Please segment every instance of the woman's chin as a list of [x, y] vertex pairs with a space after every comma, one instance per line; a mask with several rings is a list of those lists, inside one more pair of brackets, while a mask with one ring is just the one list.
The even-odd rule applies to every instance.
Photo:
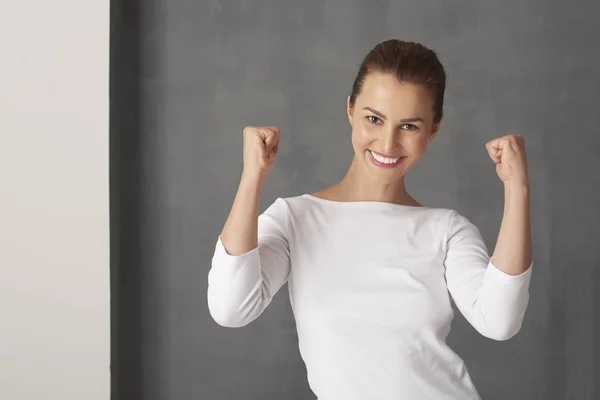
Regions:
[[368, 175], [372, 180], [377, 182], [381, 184], [392, 184], [400, 180], [405, 174], [406, 169], [403, 161], [401, 164], [391, 168], [383, 168], [374, 164], [368, 157], [365, 161], [365, 166], [368, 171]]

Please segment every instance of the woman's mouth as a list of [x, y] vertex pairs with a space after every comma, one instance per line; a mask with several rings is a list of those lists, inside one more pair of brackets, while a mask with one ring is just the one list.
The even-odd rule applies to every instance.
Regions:
[[394, 156], [384, 155], [375, 152], [371, 150], [368, 150], [371, 160], [376, 166], [384, 168], [391, 168], [396, 166], [400, 164], [407, 156]]

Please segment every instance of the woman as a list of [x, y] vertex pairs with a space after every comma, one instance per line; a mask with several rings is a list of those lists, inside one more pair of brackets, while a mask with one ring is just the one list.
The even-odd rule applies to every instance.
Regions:
[[306, 365], [310, 387], [320, 400], [411, 399], [451, 400], [481, 399], [461, 358], [445, 344], [454, 315], [450, 298], [476, 331], [493, 340], [507, 340], [519, 332], [528, 303], [532, 264], [529, 213], [529, 190], [524, 141], [520, 135], [506, 135], [485, 144], [505, 189], [504, 215], [493, 257], [489, 256], [477, 226], [452, 209], [424, 207], [406, 192], [404, 176], [418, 161], [440, 128], [446, 75], [435, 53], [418, 43], [390, 40], [378, 44], [364, 59], [346, 104], [355, 155], [346, 175], [339, 183], [314, 194], [276, 200], [259, 218], [258, 203], [265, 179], [273, 165], [279, 142], [278, 127], [247, 127], [244, 131], [244, 170], [232, 210], [218, 239], [208, 279], [208, 302], [210, 313], [218, 324], [228, 327], [242, 327], [260, 316], [280, 287], [287, 282], [298, 333], [300, 353]]

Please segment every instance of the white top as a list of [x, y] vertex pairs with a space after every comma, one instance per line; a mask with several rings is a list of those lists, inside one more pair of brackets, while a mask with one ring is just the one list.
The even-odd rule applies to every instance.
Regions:
[[235, 327], [247, 325], [261, 314], [281, 286], [287, 282], [298, 334], [300, 353], [306, 365], [309, 385], [320, 400], [398, 400], [481, 400], [462, 359], [445, 343], [454, 315], [449, 295], [465, 318], [482, 335], [495, 340], [508, 340], [520, 330], [528, 302], [532, 265], [521, 275], [509, 275], [494, 267], [477, 227], [454, 210], [399, 205], [381, 202], [335, 202], [307, 195], [278, 199], [258, 218], [258, 247], [240, 256], [229, 255], [218, 238], [208, 278], [208, 304], [211, 315], [220, 326]]

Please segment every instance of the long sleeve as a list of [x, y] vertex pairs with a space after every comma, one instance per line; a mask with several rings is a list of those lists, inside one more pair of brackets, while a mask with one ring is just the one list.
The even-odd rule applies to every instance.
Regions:
[[520, 330], [529, 300], [529, 288], [533, 262], [524, 273], [517, 275], [509, 275], [498, 269], [492, 262], [478, 228], [465, 217], [454, 211], [450, 219], [449, 225], [446, 257], [444, 262], [447, 287], [456, 306], [470, 324], [480, 333], [484, 336], [495, 340], [508, 340]]
[[220, 325], [227, 327], [240, 327], [248, 324], [261, 315], [279, 289], [286, 283], [290, 269], [290, 259], [288, 238], [289, 225], [288, 204], [282, 199], [277, 199], [258, 219], [258, 247], [242, 255], [234, 256], [227, 253], [219, 235], [208, 276], [208, 285], [207, 296], [209, 312], [214, 320]]

